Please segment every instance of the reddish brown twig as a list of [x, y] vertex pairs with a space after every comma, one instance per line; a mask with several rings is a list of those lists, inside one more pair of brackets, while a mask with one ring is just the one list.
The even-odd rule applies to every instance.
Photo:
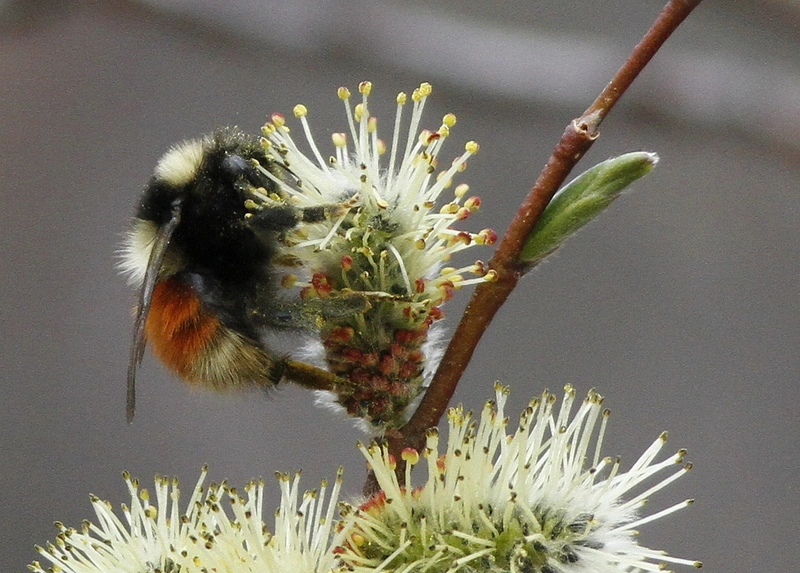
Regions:
[[[523, 246], [545, 208], [579, 159], [585, 154], [599, 134], [598, 128], [605, 117], [658, 50], [680, 24], [702, 0], [670, 0], [653, 25], [633, 51], [628, 59], [597, 98], [581, 116], [570, 123], [533, 187], [515, 216], [489, 264], [498, 274], [498, 281], [491, 283], [483, 283], [476, 289], [461, 321], [457, 328], [428, 390], [408, 423], [386, 435], [390, 450], [398, 461], [398, 475], [402, 478], [400, 451], [408, 446], [420, 450], [424, 442], [425, 430], [438, 424], [481, 337], [496, 313], [515, 287], [521, 275], [518, 259]], [[372, 488], [369, 479], [364, 489], [368, 491]]]

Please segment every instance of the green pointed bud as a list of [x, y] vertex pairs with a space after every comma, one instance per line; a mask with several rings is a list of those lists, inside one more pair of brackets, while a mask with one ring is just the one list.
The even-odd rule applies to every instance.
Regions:
[[602, 162], [590, 168], [559, 190], [548, 205], [522, 249], [520, 260], [529, 270], [554, 251], [571, 235], [606, 209], [628, 185], [650, 172], [658, 160], [657, 154], [648, 152], [632, 152]]

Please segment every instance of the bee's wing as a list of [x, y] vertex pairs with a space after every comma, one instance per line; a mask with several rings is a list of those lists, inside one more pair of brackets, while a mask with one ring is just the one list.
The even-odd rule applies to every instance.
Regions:
[[133, 340], [131, 347], [127, 379], [126, 415], [128, 423], [132, 423], [135, 413], [135, 384], [136, 370], [142, 359], [146, 345], [145, 332], [145, 324], [149, 312], [158, 274], [171, 238], [181, 219], [181, 202], [176, 200], [172, 206], [171, 218], [164, 224], [159, 229], [149, 257], [144, 279], [140, 293], [134, 326]]

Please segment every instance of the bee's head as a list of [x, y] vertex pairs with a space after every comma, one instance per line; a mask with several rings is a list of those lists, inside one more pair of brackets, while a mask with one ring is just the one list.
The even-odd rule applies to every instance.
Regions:
[[209, 137], [182, 142], [165, 153], [159, 161], [141, 201], [137, 218], [152, 221], [159, 227], [166, 223], [171, 216], [175, 202], [180, 201], [184, 212], [201, 211], [208, 206], [221, 213], [236, 214], [242, 212], [247, 189], [256, 188], [274, 189], [275, 184], [262, 170], [272, 164], [255, 138], [230, 130], [222, 130]]

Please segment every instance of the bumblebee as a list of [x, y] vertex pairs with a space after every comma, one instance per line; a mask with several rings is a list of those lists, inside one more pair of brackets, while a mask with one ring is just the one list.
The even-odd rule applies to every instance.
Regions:
[[[143, 194], [122, 250], [121, 267], [140, 290], [127, 378], [127, 418], [132, 421], [135, 410], [135, 378], [147, 344], [167, 367], [190, 384], [219, 389], [234, 387], [271, 387], [284, 377], [289, 358], [275, 354], [261, 341], [265, 330], [303, 331], [313, 327], [314, 319], [325, 310], [279, 296], [280, 278], [275, 268], [276, 258], [281, 256], [281, 237], [300, 224], [321, 222], [348, 209], [339, 205], [300, 208], [280, 199], [252, 211], [245, 206], [254, 189], [281, 197], [280, 184], [291, 174], [267, 155], [258, 139], [228, 128], [210, 136], [179, 143], [161, 157]], [[356, 297], [333, 312], [356, 312], [364, 306], [364, 300]]]

